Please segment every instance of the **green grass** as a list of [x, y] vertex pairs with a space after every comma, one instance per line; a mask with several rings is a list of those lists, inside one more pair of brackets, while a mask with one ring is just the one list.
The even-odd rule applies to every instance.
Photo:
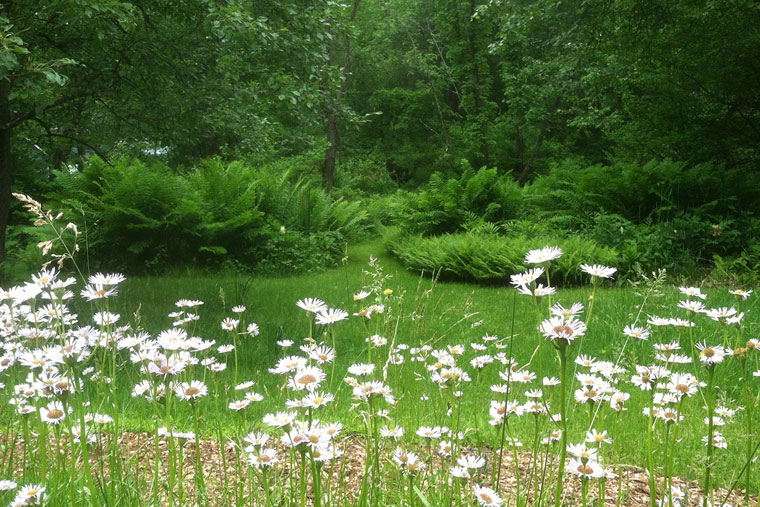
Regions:
[[[246, 275], [181, 271], [170, 275], [130, 278], [120, 286], [120, 295], [111, 301], [110, 309], [154, 335], [172, 325], [167, 315], [180, 297], [205, 301], [192, 334], [225, 343], [230, 340], [219, 324], [235, 304], [247, 305], [246, 322], [256, 322], [262, 331], [259, 337], [244, 339], [239, 349], [240, 380], [255, 380], [266, 400], [248, 409], [247, 420], [260, 427], [263, 414], [283, 409], [286, 395], [281, 389], [282, 379], [266, 371], [285, 353], [274, 341], [287, 338], [296, 342], [286, 353], [298, 353], [297, 347], [310, 330], [306, 314], [294, 304], [303, 297], [318, 297], [331, 306], [355, 312], [361, 307], [351, 297], [370, 281], [365, 271], [370, 254], [378, 255], [385, 272], [393, 276], [386, 286], [394, 291], [388, 300], [398, 343], [416, 346], [425, 342], [437, 348], [452, 344], [468, 344], [489, 333], [507, 339], [513, 327], [512, 354], [521, 365], [527, 362], [537, 343], [536, 312], [527, 296], [517, 296], [511, 287], [480, 286], [463, 283], [436, 283], [429, 274], [419, 276], [405, 271], [401, 265], [383, 253], [379, 242], [352, 246], [346, 265], [317, 274], [277, 277], [250, 277]], [[419, 425], [442, 424], [447, 400], [431, 383], [422, 363], [408, 363], [390, 367], [389, 382], [400, 401], [390, 414], [394, 421], [405, 427], [410, 441], [421, 441], [413, 434]], [[641, 300], [631, 288], [599, 288], [591, 322], [581, 352], [600, 359], [616, 361], [624, 344], [623, 326], [633, 323]], [[631, 373], [622, 376], [619, 389], [633, 394], [626, 411], [618, 420], [608, 411], [593, 427], [613, 433], [615, 462], [640, 466], [646, 465], [646, 418], [641, 413], [647, 399], [629, 381]], [[498, 366], [492, 363], [478, 378], [468, 365], [474, 380], [462, 388], [463, 427], [473, 428], [467, 439], [473, 445], [492, 448], [498, 445], [496, 430], [487, 424], [489, 400], [502, 398], [488, 388], [498, 382]], [[705, 448], [700, 439], [708, 430], [701, 420], [706, 416], [698, 395], [686, 401], [680, 443], [676, 447], [675, 474], [689, 478], [699, 478]], [[339, 380], [353, 362], [367, 362], [366, 338], [376, 332], [376, 321], [354, 318], [335, 325], [338, 356], [336, 374]], [[717, 451], [720, 458], [714, 472], [719, 484], [730, 484], [743, 465], [743, 415], [741, 411], [723, 431], [730, 449]], [[741, 303], [723, 289], [707, 290], [709, 307], [737, 306], [747, 314], [743, 328], [744, 338], [758, 336], [757, 295]], [[728, 360], [716, 368], [719, 403], [734, 408], [743, 404], [736, 361]], [[362, 430], [358, 412], [350, 410], [350, 387], [335, 381], [338, 401], [321, 413], [323, 420], [344, 422], [349, 432]], [[121, 377], [127, 424], [134, 429], [150, 429], [151, 423], [145, 401], [128, 398], [137, 373], [124, 372]], [[681, 298], [676, 288], [667, 287], [662, 296], [650, 299], [638, 323], [644, 325], [648, 314], [686, 317], [685, 311], [674, 307]], [[651, 342], [628, 343], [620, 364], [632, 370], [634, 364], [652, 364]], [[702, 315], [695, 331], [695, 340], [716, 344], [724, 341], [721, 326]], [[578, 407], [571, 412], [570, 442], [580, 442], [589, 426], [588, 410]], [[577, 301], [588, 303], [591, 286], [562, 290], [553, 298], [567, 306]], [[548, 341], [543, 340], [542, 361], [547, 375], [558, 376], [558, 361]], [[205, 418], [213, 425], [220, 418], [226, 426], [237, 424], [226, 407], [217, 413], [208, 401]], [[678, 340], [688, 350], [688, 334], [669, 329], [653, 333], [657, 341]], [[532, 433], [532, 418], [524, 417], [513, 427], [526, 446]], [[232, 383], [232, 356], [222, 380]], [[466, 359], [482, 354], [467, 347]], [[86, 308], [79, 308], [82, 321], [90, 314]], [[578, 351], [577, 342], [569, 350], [573, 359]], [[704, 380], [704, 369], [697, 364], [698, 376]], [[760, 378], [751, 379], [756, 394]], [[419, 401], [423, 392], [431, 397], [427, 402]], [[546, 300], [542, 309], [543, 317], [548, 313]], [[662, 455], [656, 454], [656, 463], [662, 465]], [[729, 337], [733, 345], [736, 336], [733, 329]], [[329, 344], [331, 336], [321, 336]], [[757, 369], [756, 356], [751, 371]], [[518, 394], [509, 398], [526, 399]], [[683, 370], [693, 372], [693, 365]]]

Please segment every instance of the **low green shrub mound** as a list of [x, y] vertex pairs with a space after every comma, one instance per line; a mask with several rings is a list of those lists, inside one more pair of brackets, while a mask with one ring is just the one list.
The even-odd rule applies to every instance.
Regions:
[[439, 271], [443, 278], [496, 283], [508, 282], [510, 276], [525, 269], [525, 255], [529, 250], [550, 246], [559, 246], [564, 254], [551, 264], [551, 285], [561, 284], [566, 285], [587, 281], [588, 275], [583, 274], [579, 268], [580, 263], [617, 266], [618, 255], [615, 250], [597, 245], [592, 241], [576, 237], [563, 239], [549, 238], [528, 238], [524, 236], [507, 237], [503, 235], [471, 232], [425, 237], [414, 235], [406, 235], [397, 232], [386, 235], [386, 247], [410, 270]]

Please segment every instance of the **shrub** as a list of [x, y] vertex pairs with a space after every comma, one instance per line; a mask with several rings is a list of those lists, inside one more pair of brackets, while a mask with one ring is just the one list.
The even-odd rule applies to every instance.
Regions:
[[707, 163], [689, 167], [685, 164], [665, 159], [661, 161], [653, 160], [642, 165], [636, 162], [616, 161], [609, 165], [585, 166], [581, 161], [567, 160], [553, 167], [548, 174], [541, 176], [525, 189], [526, 206], [538, 217], [562, 215], [577, 217], [576, 225], [580, 225], [597, 212], [616, 214], [636, 223], [651, 221], [661, 222], [671, 220], [680, 213], [700, 209], [715, 216], [736, 215], [751, 203], [760, 201], [760, 182], [747, 177], [747, 172], [740, 169], [727, 169], [721, 165]]
[[510, 276], [525, 269], [524, 257], [529, 250], [550, 245], [559, 246], [564, 252], [562, 257], [551, 263], [551, 284], [569, 284], [586, 281], [587, 276], [582, 274], [578, 268], [581, 263], [595, 263], [617, 266], [617, 253], [612, 249], [601, 247], [592, 241], [577, 237], [564, 239], [548, 238], [527, 238], [523, 236], [508, 237], [496, 234], [470, 233], [447, 234], [433, 237], [425, 237], [418, 235], [407, 235], [396, 231], [386, 236], [386, 247], [410, 270], [440, 271], [442, 277], [487, 282], [507, 283]]
[[409, 196], [400, 212], [397, 223], [409, 232], [425, 235], [451, 233], [463, 230], [463, 225], [475, 219], [497, 222], [518, 217], [521, 189], [509, 176], [498, 175], [495, 169], [481, 169], [477, 172], [467, 168], [458, 179], [448, 179], [441, 173], [434, 173], [428, 184], [418, 193]]
[[[159, 161], [148, 163], [133, 159], [121, 159], [111, 166], [94, 157], [87, 162], [82, 172], [58, 172], [56, 179], [58, 189], [49, 196], [87, 233], [86, 240], [91, 256], [110, 268], [133, 272], [143, 270], [160, 271], [170, 266], [194, 263], [235, 265], [259, 271], [267, 269], [298, 271], [333, 265], [341, 258], [344, 240], [358, 238], [368, 227], [367, 213], [360, 204], [333, 199], [306, 176], [293, 174], [304, 164], [292, 164], [288, 170], [276, 172], [283, 164], [254, 167], [241, 162], [225, 163], [218, 159], [204, 160], [188, 173], [178, 173]], [[279, 235], [281, 226], [288, 232], [284, 238]]]

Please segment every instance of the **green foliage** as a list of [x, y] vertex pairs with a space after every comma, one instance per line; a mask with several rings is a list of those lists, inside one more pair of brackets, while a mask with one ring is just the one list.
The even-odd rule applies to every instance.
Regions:
[[426, 235], [458, 232], [465, 228], [467, 223], [481, 219], [486, 221], [495, 222], [515, 218], [520, 204], [520, 189], [510, 176], [499, 175], [495, 169], [481, 169], [476, 172], [469, 168], [464, 170], [459, 179], [447, 178], [441, 173], [435, 173], [425, 187], [417, 194], [410, 194], [398, 218], [398, 225], [408, 232]]
[[336, 179], [333, 194], [346, 199], [356, 199], [373, 195], [384, 195], [394, 192], [398, 187], [397, 183], [393, 180], [382, 158], [375, 154], [371, 154], [367, 156], [356, 156], [344, 161], [339, 162], [336, 172]]
[[587, 277], [579, 269], [580, 263], [617, 265], [617, 254], [614, 250], [599, 246], [592, 241], [576, 237], [564, 239], [548, 238], [528, 238], [523, 236], [507, 237], [496, 234], [473, 232], [427, 237], [416, 235], [405, 235], [397, 232], [386, 237], [386, 246], [411, 270], [439, 271], [443, 277], [477, 281], [507, 283], [510, 276], [525, 269], [524, 257], [529, 250], [549, 246], [559, 246], [564, 251], [562, 256], [551, 264], [552, 284], [572, 284], [585, 281]]
[[647, 220], [665, 221], [687, 210], [699, 210], [701, 214], [724, 215], [737, 212], [747, 203], [760, 201], [760, 181], [747, 175], [746, 171], [736, 169], [731, 170], [717, 164], [702, 164], [688, 167], [684, 164], [667, 160], [661, 161], [651, 160], [644, 165], [635, 162], [617, 161], [608, 165], [588, 165], [576, 160], [568, 160], [554, 166], [547, 175], [537, 178], [533, 184], [526, 187], [524, 193], [527, 205], [540, 218], [551, 215], [567, 215], [576, 217], [578, 227], [597, 211], [619, 215], [638, 224]]
[[85, 233], [90, 258], [96, 258], [110, 269], [159, 271], [171, 266], [202, 262], [211, 265], [226, 264], [257, 271], [309, 271], [333, 265], [342, 257], [345, 241], [359, 236], [367, 226], [367, 214], [360, 204], [333, 199], [306, 177], [293, 177], [289, 171], [277, 173], [268, 167], [256, 168], [241, 162], [224, 163], [217, 159], [205, 160], [188, 173], [177, 173], [161, 162], [146, 163], [135, 159], [123, 158], [111, 166], [94, 156], [88, 162], [82, 172], [59, 172], [55, 181], [57, 188], [49, 195]]

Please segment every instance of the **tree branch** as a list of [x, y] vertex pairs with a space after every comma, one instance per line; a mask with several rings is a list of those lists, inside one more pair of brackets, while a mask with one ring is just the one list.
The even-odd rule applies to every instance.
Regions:
[[67, 134], [58, 133], [51, 130], [51, 127], [38, 117], [34, 116], [28, 119], [39, 124], [45, 131], [48, 137], [56, 137], [70, 140], [82, 145], [90, 149], [104, 161], [104, 162], [110, 166], [112, 165], [108, 159], [106, 154], [86, 141], [80, 138]]
[[28, 120], [37, 120], [38, 113], [42, 112], [46, 112], [51, 109], [75, 100], [86, 97], [90, 93], [82, 91], [78, 93], [60, 98], [57, 100], [44, 105], [29, 111], [14, 119], [11, 119], [7, 124], [2, 127], [5, 129], [12, 129], [18, 126]]

